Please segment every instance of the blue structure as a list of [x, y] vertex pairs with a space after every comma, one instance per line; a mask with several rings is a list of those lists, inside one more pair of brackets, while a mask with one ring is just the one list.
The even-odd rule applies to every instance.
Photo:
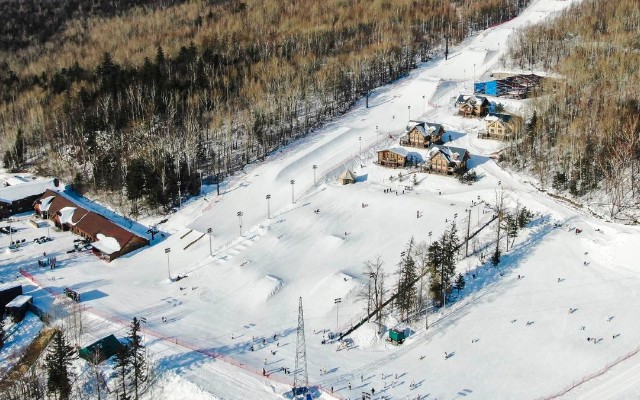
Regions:
[[482, 94], [494, 96], [498, 96], [498, 83], [495, 79], [490, 81], [482, 82], [474, 82], [474, 94]]

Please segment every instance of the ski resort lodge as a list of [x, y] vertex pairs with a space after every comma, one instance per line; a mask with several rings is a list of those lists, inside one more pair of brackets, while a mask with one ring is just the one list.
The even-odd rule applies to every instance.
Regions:
[[408, 153], [405, 149], [399, 148], [393, 148], [382, 150], [377, 152], [378, 156], [378, 164], [383, 166], [396, 168], [399, 167], [405, 167]]
[[423, 121], [415, 121], [411, 120], [408, 129], [407, 134], [400, 138], [400, 145], [421, 148], [428, 148], [433, 143], [440, 143], [445, 132], [444, 128], [440, 124]]
[[522, 126], [522, 120], [520, 117], [508, 114], [500, 113], [490, 113], [485, 117], [486, 125], [486, 132], [477, 133], [479, 138], [487, 138], [501, 140], [509, 140], [513, 139], [514, 135], [519, 132]]
[[470, 95], [466, 95], [460, 94], [455, 103], [456, 107], [458, 107], [459, 114], [465, 117], [482, 117], [486, 115], [490, 104], [487, 98], [483, 96]]
[[51, 179], [30, 181], [24, 182], [17, 181], [15, 185], [8, 186], [0, 188], [0, 218], [6, 218], [12, 215], [32, 210], [34, 201], [39, 197], [47, 190], [61, 190], [62, 186], [60, 182], [56, 177]]
[[427, 158], [427, 169], [432, 172], [447, 174], [460, 173], [466, 171], [467, 167], [467, 162], [470, 157], [468, 150], [461, 148], [437, 145], [430, 145], [429, 152]]
[[90, 241], [94, 253], [101, 258], [109, 261], [149, 244], [149, 240], [137, 235], [95, 212], [87, 210], [76, 203], [62, 193], [48, 190], [34, 203], [35, 213], [43, 218], [47, 218], [53, 221], [56, 227], [63, 230], [68, 230]]

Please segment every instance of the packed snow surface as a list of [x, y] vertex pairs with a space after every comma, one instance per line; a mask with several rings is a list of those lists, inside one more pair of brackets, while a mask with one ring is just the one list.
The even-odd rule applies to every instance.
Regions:
[[[390, 398], [418, 398], [536, 399], [563, 393], [586, 378], [594, 377], [566, 394], [566, 398], [634, 398], [640, 386], [627, 380], [637, 372], [640, 331], [640, 272], [636, 257], [639, 228], [611, 224], [584, 214], [535, 189], [527, 178], [505, 171], [493, 161], [504, 143], [476, 138], [487, 122], [457, 116], [450, 99], [471, 91], [473, 78], [490, 72], [504, 52], [509, 35], [519, 28], [549, 18], [571, 1], [537, 0], [517, 18], [462, 42], [449, 56], [426, 63], [403, 79], [373, 92], [368, 110], [361, 101], [350, 112], [228, 179], [217, 197], [213, 186], [158, 226], [166, 235], [155, 238], [151, 246], [107, 263], [86, 252], [71, 252], [74, 236], [68, 232], [50, 232], [54, 240], [39, 245], [29, 240], [44, 234], [18, 217], [16, 238], [27, 238], [27, 245], [3, 255], [0, 270], [5, 279], [14, 279], [18, 268], [26, 268], [38, 285], [58, 294], [65, 286], [80, 292], [90, 323], [83, 346], [108, 333], [125, 336], [127, 323], [134, 316], [146, 318], [145, 333], [149, 349], [165, 379], [148, 399], [266, 399], [286, 396], [293, 379], [282, 368], [294, 369], [299, 297], [303, 300], [309, 382], [322, 390], [322, 398], [359, 398], [364, 390]], [[410, 336], [400, 347], [388, 343], [373, 323], [366, 323], [341, 345], [329, 339], [329, 334], [350, 327], [366, 314], [367, 302], [360, 300], [369, 280], [362, 263], [380, 256], [391, 290], [400, 256], [411, 236], [418, 242], [436, 240], [454, 219], [462, 236], [468, 227], [472, 232], [490, 220], [492, 213], [487, 207], [502, 191], [510, 207], [525, 206], [536, 213], [533, 223], [517, 237], [497, 268], [478, 259], [492, 250], [493, 225], [468, 246], [470, 255], [458, 262], [458, 271], [466, 276], [467, 286], [445, 307], [406, 325], [387, 318], [386, 327], [404, 329]], [[444, 125], [446, 146], [465, 148], [472, 154], [469, 163], [481, 180], [468, 186], [449, 176], [419, 173], [407, 177], [407, 170], [386, 169], [375, 164], [377, 150], [396, 147], [410, 119], [423, 119]], [[60, 267], [53, 270], [33, 267], [42, 252], [57, 257]], [[53, 304], [49, 293], [29, 283], [35, 303], [45, 308]], [[356, 184], [342, 186], [337, 179], [347, 168], [355, 174]], [[503, 100], [509, 112], [522, 108], [520, 102]]]

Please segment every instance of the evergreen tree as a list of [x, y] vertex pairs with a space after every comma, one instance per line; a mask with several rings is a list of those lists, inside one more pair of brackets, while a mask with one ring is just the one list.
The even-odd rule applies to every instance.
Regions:
[[119, 400], [129, 400], [130, 398], [128, 394], [130, 374], [131, 369], [130, 344], [125, 344], [115, 353], [115, 375], [118, 382], [117, 395]]
[[130, 333], [127, 338], [129, 341], [129, 354], [131, 367], [133, 388], [135, 397], [134, 398], [135, 400], [139, 400], [139, 395], [142, 390], [142, 388], [147, 379], [147, 370], [145, 346], [142, 342], [142, 338], [140, 334], [141, 328], [141, 322], [145, 321], [134, 317], [130, 326]]
[[492, 265], [496, 266], [499, 264], [501, 256], [501, 250], [500, 252], [499, 248], [496, 248], [491, 258], [491, 261]]
[[1, 349], [4, 345], [5, 334], [4, 331], [4, 318], [0, 317], [0, 347]]
[[18, 129], [14, 149], [15, 147], [15, 157], [16, 163], [18, 168], [22, 167], [25, 162], [25, 158], [26, 146], [24, 136], [22, 129]]
[[54, 333], [52, 346], [46, 356], [45, 361], [48, 379], [47, 386], [49, 392], [57, 394], [61, 400], [67, 400], [71, 393], [71, 379], [72, 375], [68, 368], [76, 357], [74, 349], [66, 343], [66, 339], [60, 330]]
[[84, 178], [82, 174], [83, 173], [77, 172], [75, 175], [72, 185], [72, 188], [77, 194], [82, 195], [84, 194]]
[[462, 274], [458, 274], [455, 283], [455, 287], [459, 294], [460, 291], [464, 289], [466, 283], [464, 278]]
[[415, 282], [417, 279], [417, 274], [415, 262], [412, 256], [414, 238], [411, 238], [406, 251], [403, 254], [403, 258], [400, 264], [399, 263], [397, 290], [396, 304], [400, 312], [400, 320], [408, 320], [409, 313], [416, 300], [416, 295], [414, 287]]

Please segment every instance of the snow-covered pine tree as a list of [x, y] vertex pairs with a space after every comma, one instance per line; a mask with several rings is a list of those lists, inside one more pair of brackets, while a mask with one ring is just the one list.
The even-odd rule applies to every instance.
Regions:
[[130, 326], [130, 332], [128, 337], [130, 350], [129, 354], [132, 376], [132, 382], [134, 393], [134, 399], [138, 400], [144, 384], [147, 380], [147, 367], [145, 347], [142, 342], [142, 338], [140, 334], [141, 328], [141, 322], [145, 321], [134, 317]]
[[412, 256], [414, 242], [414, 238], [411, 238], [406, 250], [403, 254], [403, 257], [399, 265], [398, 276], [396, 305], [400, 313], [400, 320], [408, 320], [410, 311], [416, 300], [416, 295], [414, 285], [417, 278], [417, 274], [415, 262]]
[[74, 349], [68, 345], [64, 336], [60, 330], [54, 333], [52, 344], [45, 359], [45, 363], [48, 379], [47, 386], [48, 392], [56, 394], [58, 399], [65, 400], [69, 398], [72, 389], [71, 382], [72, 374], [68, 369], [74, 359], [76, 358]]

